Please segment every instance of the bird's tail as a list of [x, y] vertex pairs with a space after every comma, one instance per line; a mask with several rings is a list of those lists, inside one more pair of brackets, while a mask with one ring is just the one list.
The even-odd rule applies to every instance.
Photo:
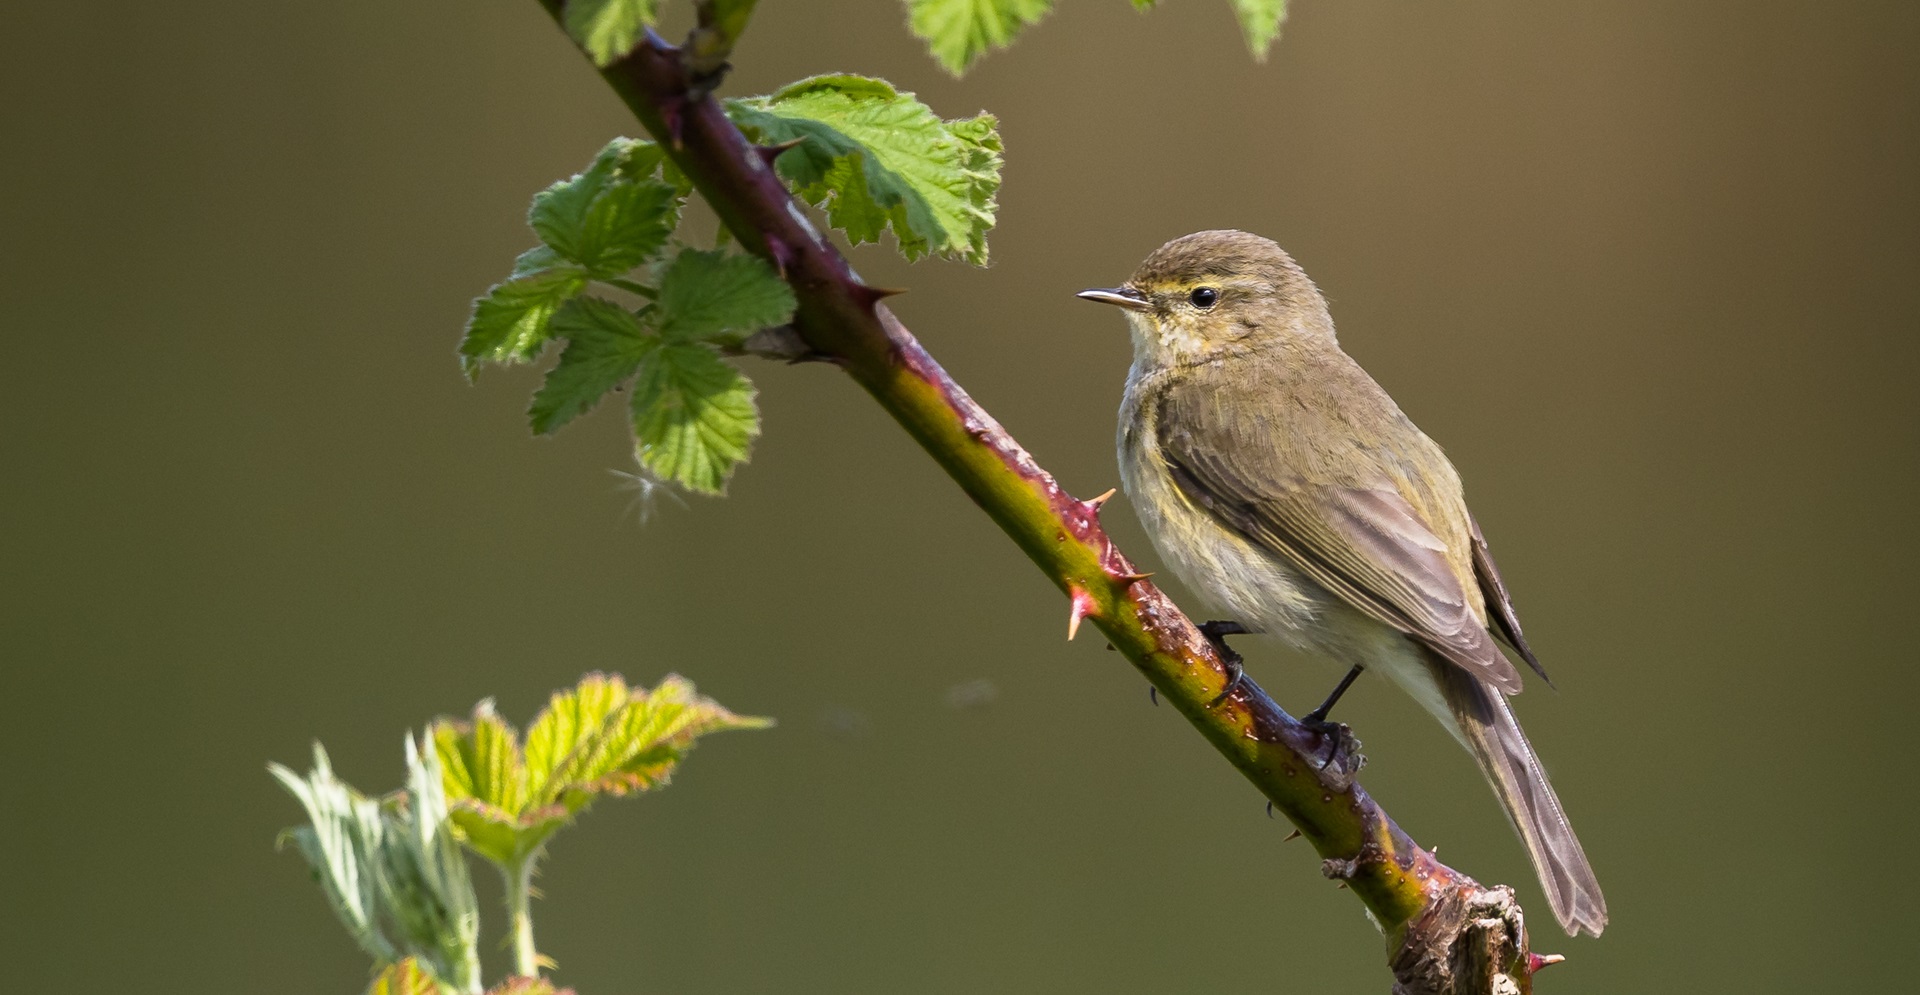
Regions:
[[1433, 667], [1461, 736], [1499, 798], [1526, 847], [1560, 926], [1572, 937], [1584, 931], [1598, 937], [1608, 921], [1605, 901], [1590, 865], [1539, 762], [1502, 693], [1461, 668], [1436, 661]]

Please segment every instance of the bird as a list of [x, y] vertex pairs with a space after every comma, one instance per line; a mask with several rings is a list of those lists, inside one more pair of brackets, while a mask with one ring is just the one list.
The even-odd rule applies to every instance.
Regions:
[[1122, 485], [1162, 560], [1191, 589], [1236, 620], [1220, 631], [1262, 632], [1349, 668], [1345, 681], [1305, 720], [1318, 723], [1362, 670], [1380, 671], [1412, 696], [1472, 754], [1521, 838], [1559, 923], [1569, 936], [1600, 935], [1608, 920], [1606, 903], [1584, 850], [1507, 700], [1523, 688], [1515, 655], [1545, 680], [1481, 530], [1467, 509], [1460, 477], [1443, 452], [1339, 345], [1325, 297], [1290, 255], [1268, 238], [1236, 230], [1211, 230], [1176, 238], [1150, 254], [1123, 286], [1079, 292], [1078, 297], [1123, 308], [1135, 349], [1119, 413], [1117, 444]]

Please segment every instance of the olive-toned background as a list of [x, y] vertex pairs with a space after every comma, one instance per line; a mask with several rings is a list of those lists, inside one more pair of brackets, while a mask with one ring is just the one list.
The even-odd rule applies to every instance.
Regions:
[[[549, 441], [530, 438], [522, 414], [533, 373], [460, 379], [452, 349], [469, 303], [531, 240], [520, 219], [529, 195], [635, 125], [531, 1], [6, 5], [0, 258], [10, 345], [1, 363], [0, 944], [10, 991], [350, 993], [366, 968], [275, 833], [299, 812], [262, 770], [326, 741], [343, 775], [370, 791], [398, 784], [402, 732], [491, 695], [517, 721], [586, 669], [687, 674], [726, 703], [782, 724], [705, 743], [666, 793], [603, 806], [557, 841], [541, 885], [539, 941], [581, 992], [1385, 991], [1379, 937], [1248, 786], [1095, 637], [1063, 643], [1064, 602], [877, 409], [829, 367], [756, 365], [767, 434], [725, 501], [664, 502], [641, 527], [607, 469], [627, 466], [620, 418], [605, 411]], [[1280, 239], [1329, 293], [1345, 344], [1455, 458], [1560, 692], [1537, 686], [1518, 703], [1606, 884], [1615, 922], [1602, 941], [1559, 938], [1517, 845], [1464, 755], [1385, 683], [1365, 682], [1342, 709], [1372, 756], [1366, 783], [1416, 836], [1480, 878], [1519, 885], [1543, 948], [1571, 954], [1544, 991], [1884, 991], [1911, 980], [1916, 665], [1912, 639], [1920, 354], [1920, 8], [1904, 3], [1397, 3], [1303, 0], [1269, 63], [1248, 60], [1223, 2], [1172, 3], [1140, 16], [1118, 0], [1076, 0], [962, 82], [945, 78], [905, 32], [898, 4], [765, 0], [727, 92], [757, 93], [815, 71], [882, 74], [952, 116], [993, 109], [1010, 150], [992, 267], [897, 263], [886, 248], [854, 254], [874, 282], [912, 287], [896, 309], [961, 381], [1078, 494], [1113, 486], [1112, 418], [1129, 351], [1118, 316], [1070, 293], [1115, 282], [1160, 241], [1201, 227], [1242, 226]], [[1251, 670], [1295, 708], [1317, 701], [1333, 671], [1257, 648]], [[1129, 550], [1153, 559], [1120, 501], [1107, 517]], [[983, 680], [998, 698], [956, 708], [951, 689]]]

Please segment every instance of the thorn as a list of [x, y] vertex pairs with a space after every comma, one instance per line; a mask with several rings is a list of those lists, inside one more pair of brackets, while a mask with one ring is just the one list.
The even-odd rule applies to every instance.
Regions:
[[754, 150], [766, 165], [772, 166], [777, 158], [785, 152], [803, 143], [806, 139], [802, 137], [776, 144], [755, 146]]
[[856, 284], [851, 291], [862, 302], [863, 306], [869, 309], [884, 299], [905, 293], [905, 289], [874, 287], [863, 284]]
[[1116, 647], [1110, 642], [1108, 642], [1105, 647], [1106, 651], [1111, 652], [1116, 652]]
[[1563, 955], [1557, 954], [1542, 955], [1529, 952], [1528, 957], [1528, 971], [1530, 975], [1545, 967], [1564, 962], [1567, 958]]
[[1302, 834], [1300, 830], [1296, 828], [1288, 836], [1283, 839], [1283, 842], [1287, 842], [1300, 837]]
[[1345, 890], [1349, 887], [1346, 882], [1342, 881], [1336, 886], [1340, 890]]
[[1111, 488], [1105, 492], [1082, 503], [1088, 512], [1097, 514], [1102, 506], [1117, 493], [1117, 488]]
[[1132, 572], [1134, 573], [1114, 574], [1114, 579], [1121, 582], [1125, 585], [1130, 585], [1154, 576], [1154, 572]]
[[1150, 684], [1149, 687], [1149, 694], [1150, 700], [1155, 707], [1158, 707], [1157, 688]]
[[1270, 799], [1266, 804], [1266, 814], [1269, 819], [1273, 819], [1273, 804]]
[[1090, 595], [1084, 590], [1076, 586], [1070, 589], [1070, 613], [1067, 638], [1070, 642], [1076, 635], [1082, 619], [1094, 613], [1096, 607]]
[[787, 277], [788, 264], [793, 259], [793, 251], [776, 235], [769, 232], [762, 234], [769, 255], [776, 268], [778, 274], [784, 281]]
[[1427, 852], [1430, 857], [1437, 857], [1438, 847], [1434, 845], [1434, 847], [1429, 848]]

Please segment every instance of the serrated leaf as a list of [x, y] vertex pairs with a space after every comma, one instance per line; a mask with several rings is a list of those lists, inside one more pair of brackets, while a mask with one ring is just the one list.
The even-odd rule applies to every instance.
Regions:
[[567, 31], [597, 65], [604, 66], [616, 61], [634, 48], [647, 28], [656, 22], [658, 0], [568, 0], [564, 15], [564, 23]]
[[696, 738], [716, 731], [765, 727], [769, 720], [741, 717], [696, 692], [691, 682], [671, 674], [654, 691], [636, 691], [600, 721], [601, 736], [580, 738], [554, 771], [549, 784], [563, 786], [558, 797], [564, 802], [582, 795], [622, 795], [662, 785]]
[[525, 741], [525, 753], [531, 791], [538, 797], [547, 797], [547, 787], [566, 760], [594, 737], [603, 735], [609, 716], [625, 705], [630, 697], [630, 691], [622, 678], [598, 673], [585, 675], [574, 689], [553, 693], [547, 706], [529, 727]]
[[685, 679], [670, 675], [654, 692], [630, 688], [620, 677], [590, 673], [574, 688], [556, 693], [529, 728], [524, 744], [484, 701], [467, 722], [437, 721], [430, 733], [439, 758], [452, 817], [469, 849], [502, 866], [516, 866], [536, 854], [548, 839], [599, 796], [624, 794], [660, 784], [697, 736], [725, 729], [753, 728], [769, 724], [768, 720], [741, 717], [697, 693]]
[[685, 250], [675, 257], [662, 274], [656, 308], [660, 316], [662, 334], [670, 338], [736, 342], [760, 328], [787, 323], [797, 303], [791, 289], [766, 262], [756, 257], [712, 251]]
[[527, 221], [544, 243], [558, 255], [600, 278], [627, 272], [660, 250], [678, 222], [678, 191], [657, 179], [633, 179], [621, 172], [619, 161], [604, 155], [586, 172], [555, 184], [535, 196]]
[[1273, 43], [1278, 37], [1287, 12], [1287, 0], [1231, 0], [1247, 44], [1256, 61], [1264, 61]]
[[770, 96], [729, 102], [728, 114], [761, 142], [804, 141], [778, 158], [777, 167], [802, 199], [827, 210], [829, 223], [845, 231], [854, 244], [877, 239], [880, 232], [890, 227], [908, 259], [936, 253], [984, 265], [987, 257], [985, 234], [993, 225], [1001, 159], [994, 119], [986, 115], [962, 121], [944, 122], [909, 93], [901, 93], [882, 80], [842, 75], [817, 77], [792, 84]]
[[689, 489], [707, 494], [721, 494], [734, 467], [747, 459], [752, 439], [760, 433], [754, 388], [744, 376], [704, 344], [668, 342], [650, 354], [642, 365], [632, 393], [631, 407], [637, 458], [646, 468]]
[[551, 336], [550, 323], [557, 310], [585, 288], [589, 276], [579, 268], [564, 264], [538, 269], [525, 269], [548, 259], [546, 255], [535, 256], [541, 250], [532, 250], [519, 258], [513, 278], [490, 289], [487, 295], [474, 301], [473, 311], [459, 350], [468, 377], [476, 376], [481, 365], [526, 362], [536, 357]]
[[572, 814], [564, 805], [554, 805], [513, 813], [469, 798], [464, 798], [451, 803], [450, 814], [451, 822], [460, 830], [463, 842], [477, 854], [499, 866], [513, 866], [539, 851], [549, 838], [570, 821]]
[[643, 328], [634, 313], [609, 301], [588, 297], [574, 299], [551, 320], [552, 335], [566, 338], [568, 344], [532, 401], [529, 413], [532, 430], [538, 434], [549, 434], [594, 406], [607, 393], [632, 377], [643, 358], [657, 344], [657, 337]]
[[1037, 22], [1051, 10], [1053, 0], [908, 0], [911, 32], [926, 41], [933, 56], [954, 75], [960, 75], [989, 50], [1006, 47], [1021, 30]]
[[408, 957], [387, 967], [376, 976], [366, 990], [367, 995], [441, 995], [442, 988], [430, 973], [414, 958]]

